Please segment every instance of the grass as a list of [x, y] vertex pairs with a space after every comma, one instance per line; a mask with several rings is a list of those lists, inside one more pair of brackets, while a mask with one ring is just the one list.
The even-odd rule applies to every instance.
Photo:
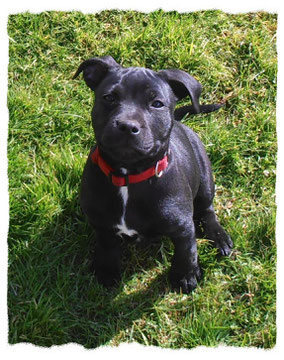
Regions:
[[[263, 12], [232, 15], [215, 10], [184, 14], [159, 11], [147, 14], [130, 11], [107, 11], [86, 15], [79, 12], [45, 12], [38, 14], [25, 13], [10, 15], [8, 25], [10, 48], [8, 105], [10, 114], [8, 146], [10, 203], [8, 293], [9, 317], [9, 343], [29, 342], [42, 347], [75, 342], [87, 348], [131, 342], [170, 348], [192, 348], [199, 345], [214, 346], [219, 344], [272, 348], [276, 341], [276, 254], [275, 231], [276, 121], [275, 108], [277, 63], [276, 44], [277, 15]], [[82, 171], [89, 149], [94, 141], [90, 120], [93, 97], [83, 81], [71, 81], [72, 76], [83, 59], [110, 54], [124, 66], [135, 65], [149, 67], [153, 69], [180, 68], [194, 75], [203, 84], [202, 103], [226, 100], [226, 106], [217, 113], [197, 116], [182, 120], [199, 134], [211, 159], [217, 186], [215, 205], [220, 220], [234, 240], [235, 248], [232, 256], [220, 260], [216, 259], [216, 251], [208, 246], [208, 241], [198, 240], [200, 259], [206, 276], [190, 296], [172, 292], [166, 278], [173, 250], [170, 240], [144, 247], [125, 243], [123, 279], [119, 287], [109, 292], [98, 285], [90, 269], [93, 251], [93, 233], [79, 207], [78, 196]]]

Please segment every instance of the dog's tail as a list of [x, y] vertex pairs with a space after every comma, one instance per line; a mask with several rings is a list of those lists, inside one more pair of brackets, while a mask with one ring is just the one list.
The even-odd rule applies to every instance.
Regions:
[[195, 111], [193, 106], [192, 105], [180, 107], [180, 108], [175, 109], [174, 114], [174, 116], [175, 120], [179, 121], [186, 115], [193, 115], [199, 113], [209, 113], [217, 110], [224, 106], [225, 105], [221, 103], [219, 104], [215, 104], [201, 105], [199, 106], [200, 110], [201, 111], [197, 112]]

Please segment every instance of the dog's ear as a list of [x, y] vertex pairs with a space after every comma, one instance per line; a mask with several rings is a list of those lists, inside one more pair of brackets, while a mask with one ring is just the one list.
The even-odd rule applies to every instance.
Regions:
[[120, 65], [110, 56], [103, 56], [105, 57], [92, 58], [85, 61], [81, 63], [73, 78], [74, 80], [83, 70], [83, 76], [86, 83], [93, 91], [111, 68], [120, 67]]
[[191, 99], [193, 108], [192, 110], [196, 113], [200, 112], [199, 98], [201, 93], [202, 87], [200, 83], [194, 78], [187, 73], [181, 70], [171, 69], [167, 70], [162, 70], [158, 72], [161, 77], [168, 82], [178, 100], [180, 100], [189, 95]]

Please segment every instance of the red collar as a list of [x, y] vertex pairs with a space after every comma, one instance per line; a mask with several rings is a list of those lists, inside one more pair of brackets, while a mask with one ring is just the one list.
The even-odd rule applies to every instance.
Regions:
[[113, 174], [114, 169], [109, 166], [101, 156], [99, 153], [98, 147], [96, 147], [95, 151], [91, 154], [91, 158], [94, 164], [98, 165], [99, 167], [106, 176], [109, 177], [113, 185], [118, 186], [126, 186], [129, 184], [138, 183], [148, 179], [154, 176], [161, 177], [163, 172], [168, 166], [168, 157], [167, 155], [162, 159], [156, 163], [156, 165], [146, 170], [139, 174], [131, 175], [126, 175], [122, 177], [117, 176]]

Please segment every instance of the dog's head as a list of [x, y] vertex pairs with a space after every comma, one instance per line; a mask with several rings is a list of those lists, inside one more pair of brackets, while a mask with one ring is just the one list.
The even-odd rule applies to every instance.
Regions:
[[99, 58], [92, 58], [83, 62], [79, 67], [74, 77], [75, 79], [82, 71], [86, 83], [95, 93], [95, 102], [92, 114], [93, 127], [95, 132], [98, 145], [111, 158], [126, 167], [138, 161], [148, 158], [152, 158], [166, 151], [174, 119], [173, 115], [176, 101], [190, 95], [194, 109], [199, 113], [199, 98], [201, 91], [201, 86], [199, 82], [182, 70], [164, 70], [156, 72], [148, 69], [136, 67], [125, 68], [121, 66], [110, 56]]

